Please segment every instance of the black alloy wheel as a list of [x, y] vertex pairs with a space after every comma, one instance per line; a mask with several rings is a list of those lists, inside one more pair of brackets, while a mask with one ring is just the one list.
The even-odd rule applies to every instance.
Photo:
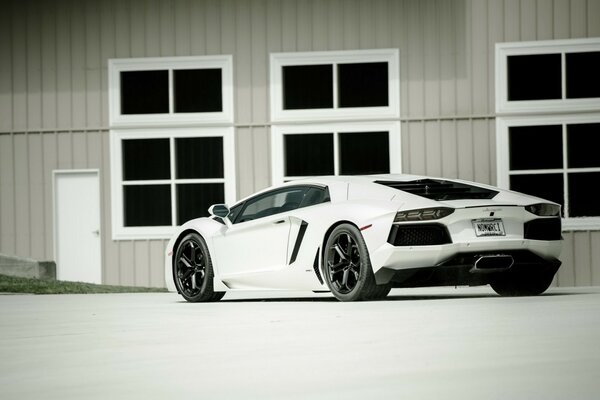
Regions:
[[211, 261], [207, 246], [201, 236], [196, 233], [189, 233], [180, 242], [175, 253], [173, 264], [173, 272], [174, 280], [177, 290], [187, 301], [194, 302], [199, 302], [216, 301], [220, 299], [224, 296], [224, 292], [214, 292], [213, 287], [213, 279], [214, 275]]
[[324, 261], [325, 279], [332, 293], [338, 300], [345, 301], [374, 300], [384, 298], [389, 292], [392, 286], [376, 284], [366, 244], [358, 228], [350, 224], [341, 224], [332, 231], [329, 237], [325, 248]]

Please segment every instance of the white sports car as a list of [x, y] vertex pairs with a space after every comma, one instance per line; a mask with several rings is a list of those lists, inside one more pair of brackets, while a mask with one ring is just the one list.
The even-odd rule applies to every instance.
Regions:
[[167, 245], [165, 267], [167, 287], [179, 293], [190, 302], [221, 300], [226, 291], [277, 289], [319, 291], [329, 291], [340, 301], [373, 300], [384, 298], [392, 288], [489, 284], [500, 295], [535, 295], [543, 293], [549, 286], [561, 263], [558, 259], [562, 247], [561, 206], [539, 198], [468, 181], [407, 175], [380, 175], [376, 176], [332, 176], [297, 180], [269, 188], [240, 201], [231, 208], [221, 204], [212, 206], [209, 210], [211, 216], [188, 221], [179, 228]]

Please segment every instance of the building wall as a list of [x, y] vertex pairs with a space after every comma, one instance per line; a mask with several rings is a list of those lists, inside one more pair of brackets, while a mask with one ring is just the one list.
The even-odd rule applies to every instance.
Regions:
[[[494, 43], [499, 42], [590, 37], [600, 37], [600, 0], [487, 0], [403, 0], [226, 0], [32, 1], [10, 1], [0, 15], [0, 252], [43, 260], [53, 259], [52, 173], [53, 169], [98, 168], [101, 172], [103, 277], [106, 284], [163, 286], [162, 257], [165, 240], [111, 241], [107, 59], [114, 58], [232, 54], [234, 62], [237, 195], [243, 197], [270, 184], [270, 127], [268, 87], [268, 55], [277, 52], [386, 48], [400, 48], [402, 156], [404, 172], [459, 178], [494, 184], [496, 180], [494, 100]], [[564, 262], [555, 282], [560, 286], [600, 284], [600, 231], [565, 232]]]

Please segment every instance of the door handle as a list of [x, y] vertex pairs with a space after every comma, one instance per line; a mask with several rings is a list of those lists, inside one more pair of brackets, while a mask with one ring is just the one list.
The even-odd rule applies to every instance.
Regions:
[[93, 233], [92, 234], [95, 236], [99, 236], [100, 232], [99, 230], [95, 230], [91, 232]]
[[275, 222], [273, 223], [275, 224], [280, 224], [285, 222], [285, 220], [279, 220]]

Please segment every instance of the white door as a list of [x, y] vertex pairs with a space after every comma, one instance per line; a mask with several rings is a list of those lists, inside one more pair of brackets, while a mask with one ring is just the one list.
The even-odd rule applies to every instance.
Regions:
[[102, 279], [101, 264], [100, 211], [99, 176], [98, 170], [63, 170], [54, 172], [55, 250], [55, 256], [58, 280], [87, 282], [92, 283], [101, 283]]
[[286, 266], [290, 225], [290, 216], [278, 214], [234, 225], [224, 231], [223, 235], [214, 238], [215, 247], [219, 264], [219, 271], [225, 279], [230, 273], [239, 277], [244, 274], [253, 274], [276, 271]]

